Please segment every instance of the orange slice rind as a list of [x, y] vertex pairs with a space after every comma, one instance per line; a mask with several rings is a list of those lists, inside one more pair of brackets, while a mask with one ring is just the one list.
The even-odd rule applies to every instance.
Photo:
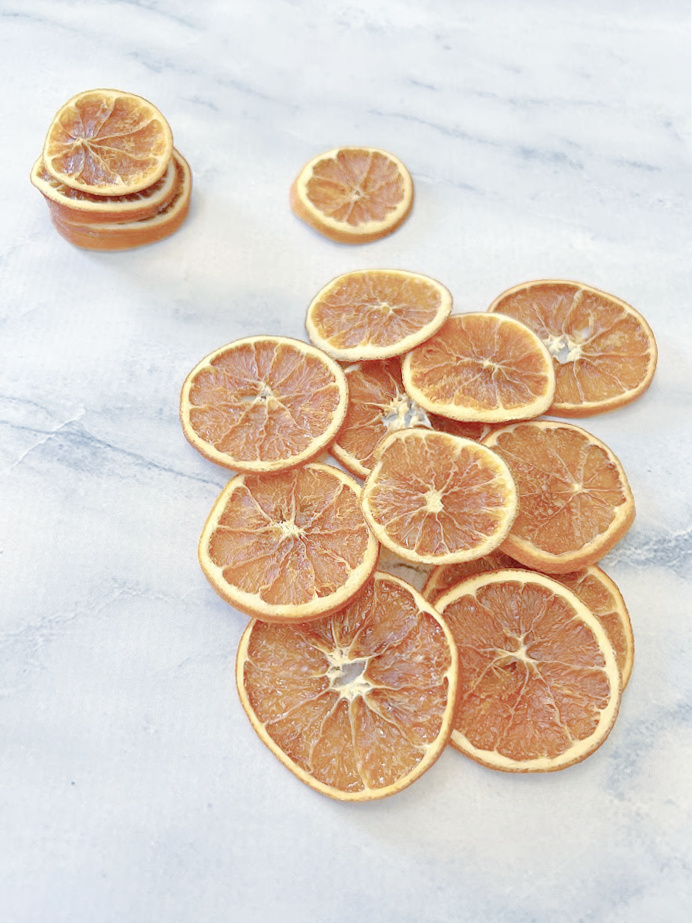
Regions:
[[180, 414], [184, 435], [204, 457], [224, 467], [247, 472], [273, 472], [302, 464], [318, 456], [336, 436], [346, 414], [348, 394], [345, 376], [337, 362], [310, 344], [287, 337], [265, 335], [237, 340], [209, 354], [187, 376], [181, 392]]
[[487, 310], [513, 316], [533, 329], [547, 347], [553, 359], [556, 377], [555, 397], [549, 412], [557, 416], [580, 417], [604, 412], [626, 405], [644, 393], [653, 379], [657, 361], [657, 347], [653, 332], [641, 314], [621, 299], [588, 285], [564, 280], [538, 280], [516, 286], [502, 293]]
[[351, 604], [323, 620], [284, 627], [253, 620], [242, 636], [236, 660], [236, 679], [240, 701], [260, 739], [295, 776], [318, 792], [341, 801], [362, 802], [389, 796], [406, 788], [431, 767], [443, 751], [449, 739], [457, 685], [457, 653], [449, 629], [437, 613], [412, 587], [395, 577], [377, 572]]
[[481, 444], [445, 433], [419, 428], [413, 428], [392, 433], [380, 443], [376, 462], [365, 482], [362, 499], [364, 513], [371, 528], [381, 543], [404, 559], [424, 564], [440, 564], [471, 560], [493, 551], [506, 539], [517, 510], [517, 494], [509, 469], [501, 458]]
[[413, 183], [408, 170], [398, 158], [388, 152], [372, 147], [343, 147], [333, 149], [315, 157], [303, 167], [291, 187], [290, 202], [294, 214], [323, 235], [338, 242], [356, 244], [377, 240], [391, 233], [401, 225], [410, 212], [413, 201]]
[[437, 600], [436, 607], [448, 624], [457, 644], [459, 655], [459, 691], [451, 740], [452, 746], [486, 767], [511, 772], [546, 772], [567, 768], [593, 753], [607, 737], [618, 714], [621, 693], [620, 674], [613, 649], [603, 624], [571, 590], [545, 575], [519, 570], [503, 570], [474, 576], [457, 585]]
[[339, 361], [379, 360], [401, 355], [426, 340], [438, 331], [452, 310], [452, 295], [444, 286], [430, 277], [408, 271], [383, 269], [369, 269], [346, 273], [334, 279], [320, 290], [307, 309], [306, 328], [311, 342]]

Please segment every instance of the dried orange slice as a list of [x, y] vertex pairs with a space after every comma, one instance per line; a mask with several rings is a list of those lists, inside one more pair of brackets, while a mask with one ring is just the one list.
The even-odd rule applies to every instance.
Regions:
[[110, 196], [135, 193], [155, 183], [167, 170], [173, 151], [172, 133], [167, 121], [155, 106], [140, 96], [112, 89], [95, 89], [82, 92], [68, 100], [56, 114], [50, 126], [44, 143], [43, 156], [45, 168], [59, 182], [88, 193]]
[[331, 150], [314, 158], [304, 166], [291, 187], [290, 201], [293, 212], [314, 229], [333, 240], [344, 243], [363, 243], [379, 239], [391, 233], [402, 224], [410, 212], [413, 200], [413, 184], [409, 172], [400, 160], [388, 152], [373, 147], [344, 147]]
[[74, 222], [56, 210], [52, 210], [51, 217], [54, 225], [61, 235], [71, 243], [84, 249], [107, 251], [118, 251], [134, 248], [159, 241], [169, 236], [179, 229], [188, 215], [192, 188], [192, 179], [189, 166], [185, 160], [178, 152], [174, 152], [174, 167], [176, 175], [176, 183], [173, 196], [168, 203], [152, 216], [138, 220], [118, 221], [111, 220], [88, 222], [81, 220]]
[[[614, 649], [624, 689], [630, 678], [634, 657], [634, 637], [630, 618], [623, 596], [614, 581], [598, 566], [592, 565], [570, 574], [554, 575], [553, 579], [572, 590], [602, 624]], [[524, 567], [501, 551], [496, 551], [480, 559], [462, 564], [448, 564], [433, 568], [429, 573], [421, 591], [423, 596], [435, 605], [438, 599], [459, 582], [477, 574], [511, 568]], [[382, 561], [378, 566], [383, 569]]]
[[435, 604], [450, 628], [459, 650], [459, 690], [451, 744], [464, 754], [490, 768], [513, 772], [544, 772], [562, 769], [582, 760], [596, 750], [607, 737], [617, 716], [621, 695], [620, 676], [614, 652], [603, 625], [571, 590], [547, 576], [522, 570], [503, 570], [470, 577], [443, 595]]
[[403, 354], [432, 336], [442, 325], [452, 310], [452, 294], [440, 283], [424, 275], [400, 270], [372, 269], [349, 272], [334, 279], [319, 292], [307, 309], [306, 328], [311, 341], [334, 358], [344, 361], [384, 359]]
[[488, 310], [511, 315], [531, 327], [542, 340], [553, 357], [556, 376], [555, 398], [550, 411], [554, 415], [580, 417], [611, 410], [631, 402], [649, 387], [656, 368], [657, 348], [653, 332], [641, 314], [621, 299], [589, 286], [564, 280], [542, 280], [522, 284], [506, 291], [493, 302]]
[[426, 410], [454, 419], [489, 423], [530, 418], [544, 413], [552, 403], [555, 385], [555, 378], [550, 355], [537, 336], [526, 325], [500, 314], [470, 313], [451, 316], [435, 335], [408, 353], [402, 363], [402, 376], [407, 393]]
[[348, 402], [346, 378], [339, 364], [311, 344], [285, 337], [265, 335], [236, 340], [205, 357], [186, 377], [181, 394], [180, 415], [185, 436], [201, 454], [220, 465], [240, 471], [271, 472], [298, 465], [318, 456], [335, 437], [344, 419]]
[[174, 158], [181, 156], [174, 149], [173, 157], [164, 175], [149, 188], [124, 196], [99, 196], [69, 187], [55, 179], [45, 168], [42, 157], [37, 158], [30, 175], [31, 182], [43, 195], [51, 211], [64, 219], [74, 223], [111, 222], [135, 221], [153, 217], [169, 204], [176, 191], [179, 177]]
[[549, 421], [531, 421], [507, 426], [494, 431], [482, 441], [507, 463], [516, 484], [519, 498], [519, 512], [502, 547], [513, 558], [528, 566], [547, 573], [568, 573], [597, 562], [622, 538], [633, 522], [635, 514], [634, 499], [623, 467], [612, 451], [593, 435], [574, 425]]
[[239, 474], [231, 479], [216, 501], [201, 535], [198, 552], [201, 566], [214, 589], [229, 603], [244, 613], [269, 621], [282, 622], [302, 621], [320, 617], [344, 605], [355, 595], [375, 569], [379, 548], [364, 519], [360, 506], [360, 487], [349, 475], [334, 467], [320, 463], [309, 464], [273, 475]]
[[452, 637], [440, 616], [414, 589], [395, 577], [377, 573], [353, 602], [330, 617], [302, 625], [278, 626], [254, 620], [242, 636], [237, 656], [236, 679], [241, 702], [258, 736], [290, 771], [316, 791], [342, 801], [369, 801], [397, 793], [419, 778], [436, 761], [448, 742], [456, 692], [457, 655]]
[[500, 457], [483, 445], [445, 433], [419, 428], [411, 428], [392, 433], [383, 440], [378, 451], [378, 459], [364, 485], [362, 500], [366, 519], [382, 544], [405, 559], [427, 564], [440, 564], [474, 559], [494, 550], [507, 536], [517, 510], [517, 495], [509, 469]]

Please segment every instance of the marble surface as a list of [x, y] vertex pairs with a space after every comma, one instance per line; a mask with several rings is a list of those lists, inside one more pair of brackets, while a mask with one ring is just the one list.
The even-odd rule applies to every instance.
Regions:
[[[692, 725], [690, 500], [690, 5], [682, 0], [496, 0], [355, 0], [330, 4], [311, 0], [0, 0], [4, 183], [0, 251], [0, 917], [6, 923], [166, 923], [367, 918], [385, 923], [423, 921], [682, 921], [692, 916]], [[581, 765], [540, 778], [494, 774], [450, 750], [415, 786], [390, 799], [361, 806], [333, 803], [295, 780], [255, 737], [237, 699], [233, 677], [234, 650], [246, 620], [215, 596], [196, 563], [197, 535], [226, 476], [184, 441], [177, 417], [179, 386], [197, 359], [236, 337], [265, 331], [302, 337], [306, 305], [322, 284], [343, 271], [389, 265], [428, 273], [450, 287], [458, 310], [484, 309], [506, 287], [538, 277], [574, 278], [618, 295], [642, 311], [656, 332], [661, 360], [651, 391], [629, 408], [589, 420], [588, 426], [621, 457], [633, 485], [639, 517], [628, 535], [603, 563], [626, 597], [636, 636], [636, 663], [617, 724], [602, 750]], [[95, 86], [114, 86], [147, 96], [161, 108], [194, 172], [194, 198], [188, 222], [173, 238], [147, 248], [115, 255], [80, 252], [57, 236], [28, 174], [55, 110], [73, 93]], [[338, 144], [368, 144], [392, 150], [411, 168], [417, 197], [410, 220], [390, 238], [357, 248], [330, 243], [296, 220], [287, 206], [289, 184], [305, 160]]]

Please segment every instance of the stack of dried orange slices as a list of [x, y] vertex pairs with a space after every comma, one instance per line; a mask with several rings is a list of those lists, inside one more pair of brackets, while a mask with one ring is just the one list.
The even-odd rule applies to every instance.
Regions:
[[65, 239], [82, 248], [96, 250], [125, 250], [161, 240], [178, 229], [188, 215], [192, 182], [189, 165], [174, 147], [170, 126], [158, 109], [142, 97], [112, 89], [95, 89], [80, 93], [67, 101], [55, 115], [47, 133], [42, 154], [33, 166], [30, 177], [47, 202], [54, 226]]
[[[369, 800], [398, 792], [420, 776], [449, 744], [485, 766], [510, 772], [553, 771], [581, 761], [603, 743], [614, 723], [633, 662], [633, 632], [622, 594], [597, 563], [622, 538], [634, 519], [634, 502], [624, 469], [610, 448], [579, 426], [539, 417], [568, 405], [570, 416], [612, 409], [640, 395], [652, 380], [657, 350], [649, 327], [632, 307], [595, 289], [557, 281], [517, 287], [483, 313], [452, 314], [452, 295], [439, 282], [418, 273], [381, 269], [352, 272], [330, 281], [309, 304], [305, 325], [312, 344], [271, 335], [236, 341], [204, 358], [188, 376], [180, 398], [185, 437], [207, 458], [237, 471], [214, 505], [200, 538], [199, 562], [215, 590], [234, 607], [252, 616], [238, 649], [236, 680], [242, 704], [260, 738], [290, 770], [314, 789], [341, 800]], [[378, 567], [379, 548], [427, 575], [419, 589]], [[342, 468], [314, 459], [329, 451]]]

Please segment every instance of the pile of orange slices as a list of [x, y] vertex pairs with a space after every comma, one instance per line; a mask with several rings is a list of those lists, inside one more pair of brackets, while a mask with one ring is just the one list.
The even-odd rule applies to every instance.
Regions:
[[[237, 340], [209, 354], [186, 376], [179, 411], [185, 437], [204, 457], [235, 472], [213, 506], [199, 541], [199, 563], [212, 586], [230, 605], [251, 617], [237, 653], [236, 679], [241, 702], [257, 734], [285, 766], [313, 789], [340, 800], [363, 801], [388, 796], [408, 786], [433, 764], [448, 744], [486, 767], [517, 773], [559, 770], [585, 759], [603, 743], [613, 726], [632, 667], [634, 646], [631, 622], [620, 590], [597, 564], [625, 534], [634, 520], [634, 501], [623, 465], [610, 448], [583, 428], [554, 418], [585, 416], [630, 403], [650, 386], [656, 363], [656, 340], [641, 315], [621, 300], [588, 286], [560, 280], [526, 283], [500, 296], [485, 312], [454, 313], [449, 289], [421, 273], [381, 269], [350, 272], [331, 281], [308, 303], [306, 326], [310, 342], [270, 334]], [[415, 569], [421, 579], [408, 582], [382, 568], [384, 557]]]
[[47, 133], [42, 153], [35, 163], [30, 174], [31, 182], [45, 197], [55, 229], [71, 244], [90, 250], [125, 250], [161, 240], [179, 229], [188, 214], [192, 182], [189, 165], [174, 147], [170, 126], [158, 109], [141, 96], [110, 89], [95, 89], [82, 92], [67, 101], [55, 115]]

